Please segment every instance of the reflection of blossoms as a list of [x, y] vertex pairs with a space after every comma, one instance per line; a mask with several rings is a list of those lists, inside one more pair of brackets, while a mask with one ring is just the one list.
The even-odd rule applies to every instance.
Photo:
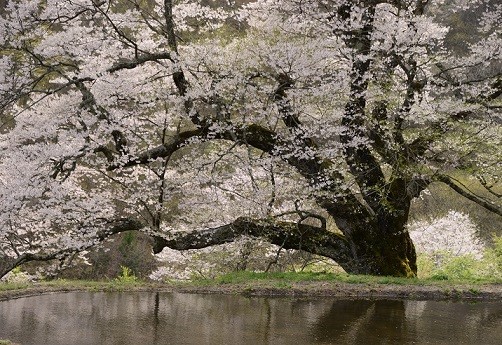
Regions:
[[477, 228], [468, 215], [456, 211], [450, 210], [446, 216], [428, 221], [419, 221], [411, 223], [408, 227], [411, 237], [414, 242], [417, 253], [435, 254], [442, 253], [447, 253], [454, 256], [472, 255], [480, 260], [484, 249], [484, 245], [477, 236]]

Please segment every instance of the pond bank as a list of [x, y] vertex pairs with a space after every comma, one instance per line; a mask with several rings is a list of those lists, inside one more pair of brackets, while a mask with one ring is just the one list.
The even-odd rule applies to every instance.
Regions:
[[114, 281], [106, 282], [84, 281], [55, 281], [34, 283], [17, 286], [0, 286], [0, 301], [44, 294], [79, 291], [148, 291], [171, 292], [207, 294], [240, 294], [248, 296], [320, 297], [331, 297], [347, 299], [388, 299], [411, 300], [497, 300], [502, 301], [502, 284], [498, 283], [482, 284], [459, 284], [443, 283], [418, 285], [414, 284], [352, 283], [333, 281], [298, 281], [258, 280], [260, 281], [222, 283], [209, 281], [190, 283], [169, 283], [131, 282], [123, 283]]

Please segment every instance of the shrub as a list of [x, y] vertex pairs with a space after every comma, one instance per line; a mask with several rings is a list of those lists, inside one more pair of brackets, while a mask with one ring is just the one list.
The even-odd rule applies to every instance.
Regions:
[[494, 248], [486, 248], [477, 235], [479, 231], [468, 215], [450, 210], [446, 216], [428, 221], [422, 221], [414, 222], [409, 225], [410, 234], [415, 244], [418, 256], [417, 262], [418, 268], [418, 274], [420, 278], [430, 278], [439, 280], [454, 279], [481, 279], [502, 280], [502, 237], [493, 236]]
[[114, 280], [121, 283], [132, 283], [138, 281], [138, 278], [135, 276], [130, 268], [126, 266], [121, 266], [121, 272], [119, 276]]

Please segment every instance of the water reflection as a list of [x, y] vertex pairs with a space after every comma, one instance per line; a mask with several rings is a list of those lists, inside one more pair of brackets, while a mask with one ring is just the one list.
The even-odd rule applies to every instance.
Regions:
[[358, 300], [354, 301], [335, 301], [329, 311], [320, 317], [313, 330], [312, 335], [321, 343], [329, 343], [335, 340], [344, 344], [395, 344], [416, 343], [416, 333], [411, 330], [409, 325], [405, 316], [406, 309], [405, 302], [401, 301], [371, 301]]
[[8, 338], [23, 345], [38, 344], [64, 345], [109, 344], [153, 344], [367, 344], [480, 344], [489, 345], [502, 343], [502, 305], [498, 303], [467, 303], [381, 300], [377, 301], [356, 300], [268, 298], [248, 298], [240, 296], [182, 294], [174, 293], [81, 293], [72, 293], [47, 295], [0, 302], [0, 338]]

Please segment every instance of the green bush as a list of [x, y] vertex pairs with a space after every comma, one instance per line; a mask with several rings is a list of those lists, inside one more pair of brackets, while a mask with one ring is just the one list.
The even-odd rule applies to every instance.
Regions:
[[493, 247], [485, 250], [483, 254], [482, 258], [478, 259], [472, 255], [465, 255], [457, 256], [447, 252], [439, 252], [432, 254], [427, 254], [423, 253], [418, 256], [417, 261], [419, 278], [426, 279], [428, 278], [436, 280], [472, 280], [485, 279], [502, 282], [502, 236], [494, 236], [493, 241]]
[[485, 276], [489, 276], [497, 280], [502, 281], [502, 236], [493, 235], [493, 247], [485, 251], [483, 258], [483, 267], [481, 268]]
[[121, 266], [121, 272], [119, 276], [115, 279], [116, 282], [125, 283], [133, 283], [138, 281], [138, 279], [134, 274], [130, 268], [126, 266]]
[[480, 266], [482, 265], [481, 261], [476, 260], [473, 256], [469, 255], [464, 255], [466, 256], [461, 256], [448, 258], [445, 263], [444, 268], [444, 272], [448, 277], [450, 279], [470, 279], [481, 278]]

